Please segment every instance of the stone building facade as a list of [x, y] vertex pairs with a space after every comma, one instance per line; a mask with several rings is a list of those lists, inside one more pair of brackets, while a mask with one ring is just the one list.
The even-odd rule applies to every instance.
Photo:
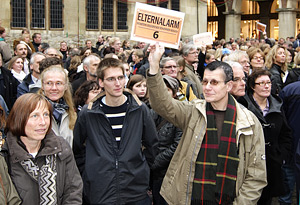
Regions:
[[[122, 39], [129, 39], [132, 25], [132, 21], [134, 13], [135, 2], [148, 3], [158, 6], [181, 11], [185, 13], [185, 18], [182, 33], [182, 38], [189, 37], [198, 33], [209, 31], [208, 27], [210, 18], [215, 19], [217, 23], [218, 38], [224, 38], [227, 40], [231, 37], [239, 38], [241, 31], [241, 23], [245, 17], [243, 14], [243, 3], [247, 0], [234, 0], [230, 1], [210, 0], [104, 0], [0, 0], [1, 7], [2, 9], [0, 13], [1, 25], [6, 28], [7, 36], [7, 41], [11, 42], [20, 36], [22, 28], [28, 28], [32, 34], [37, 32], [42, 34], [43, 42], [47, 42], [52, 46], [58, 48], [59, 44], [62, 40], [66, 41], [69, 45], [78, 46], [84, 46], [85, 40], [90, 39], [95, 43], [99, 34], [106, 35], [118, 36]], [[296, 36], [297, 31], [297, 23], [296, 19], [299, 14], [298, 7], [298, 1], [292, 0], [278, 0], [279, 4], [276, 17], [279, 19], [279, 32], [278, 37]], [[272, 34], [273, 29], [270, 23], [270, 5], [276, 0], [256, 1], [259, 5], [259, 14], [254, 14], [254, 18], [267, 25], [267, 32]], [[207, 1], [213, 2], [217, 7], [218, 14], [213, 17], [208, 17], [208, 11], [209, 9]]]

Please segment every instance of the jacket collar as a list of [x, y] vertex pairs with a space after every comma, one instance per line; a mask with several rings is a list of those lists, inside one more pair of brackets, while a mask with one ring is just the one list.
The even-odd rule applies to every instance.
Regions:
[[[253, 134], [253, 130], [249, 128], [251, 128], [251, 126], [255, 125], [253, 118], [248, 110], [242, 105], [235, 100], [237, 99], [234, 99], [235, 104], [236, 106], [237, 114], [236, 125], [237, 141], [237, 145], [238, 147], [239, 136], [240, 136], [239, 132], [249, 135]], [[206, 101], [197, 99], [198, 100], [191, 101], [195, 103], [196, 103], [196, 107], [199, 111], [204, 117], [206, 122], [207, 122], [206, 111]]]
[[[32, 158], [32, 157], [28, 152], [24, 144], [20, 139], [19, 137], [15, 136], [10, 132], [9, 131], [7, 135], [6, 142], [7, 144], [4, 145], [4, 149], [8, 150], [10, 157], [11, 158], [13, 163], [19, 162], [23, 160]], [[60, 142], [59, 144], [59, 140], [52, 130], [50, 130], [50, 131], [45, 137], [42, 141], [42, 144], [37, 156], [38, 157], [56, 154], [62, 151], [62, 148]]]
[[[131, 100], [136, 102], [139, 107], [140, 105], [141, 107], [142, 103], [137, 96], [137, 95], [130, 90], [126, 88], [125, 88], [123, 92], [123, 94], [127, 96], [128, 97], [129, 97], [129, 101], [131, 101]], [[97, 95], [88, 105], [88, 110], [91, 110], [95, 105], [98, 100], [102, 97], [106, 95], [106, 93], [107, 92], [103, 91]], [[132, 96], [133, 99], [132, 100], [129, 96]]]

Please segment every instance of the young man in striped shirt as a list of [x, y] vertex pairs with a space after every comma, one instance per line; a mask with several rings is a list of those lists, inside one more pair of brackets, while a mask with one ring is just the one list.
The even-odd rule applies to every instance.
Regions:
[[97, 70], [97, 75], [100, 86], [105, 90], [90, 103], [79, 112], [74, 131], [74, 143], [73, 148], [77, 164], [82, 175], [84, 186], [84, 200], [86, 204], [141, 204], [150, 205], [151, 201], [148, 196], [147, 192], [149, 185], [149, 168], [152, 164], [157, 151], [157, 138], [156, 129], [147, 106], [138, 100], [137, 96], [124, 89], [125, 83], [125, 77], [123, 65], [118, 59], [109, 58], [101, 61]]

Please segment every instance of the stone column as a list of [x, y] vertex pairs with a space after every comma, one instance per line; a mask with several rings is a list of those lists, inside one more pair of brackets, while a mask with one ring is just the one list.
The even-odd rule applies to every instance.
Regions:
[[294, 8], [279, 8], [281, 9], [277, 9], [278, 13], [279, 23], [279, 38], [284, 38], [297, 35], [296, 32], [296, 16], [298, 9]]
[[225, 39], [228, 40], [232, 37], [234, 38], [238, 38], [240, 37], [241, 23], [241, 13], [238, 13], [233, 10], [229, 12], [223, 12], [223, 13], [225, 16], [225, 24], [226, 22], [225, 29]]

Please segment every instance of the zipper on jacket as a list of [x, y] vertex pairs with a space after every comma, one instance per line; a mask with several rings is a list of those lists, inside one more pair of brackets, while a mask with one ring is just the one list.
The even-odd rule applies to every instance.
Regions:
[[[189, 186], [191, 175], [193, 164], [193, 158], [195, 157], [196, 153], [196, 148], [198, 144], [200, 139], [200, 135], [195, 137], [197, 138], [196, 143], [194, 147], [193, 152], [193, 153], [190, 164], [190, 168], [188, 178], [187, 186], [186, 199], [186, 203], [184, 204], [189, 204], [188, 199], [189, 201], [189, 188], [190, 190]], [[205, 123], [202, 124], [204, 124], [201, 129], [202, 131], [205, 125]]]
[[116, 153], [115, 163], [116, 173], [116, 188], [117, 200], [117, 204], [120, 204], [121, 200], [120, 198], [120, 194], [119, 179], [119, 166], [118, 157]]

